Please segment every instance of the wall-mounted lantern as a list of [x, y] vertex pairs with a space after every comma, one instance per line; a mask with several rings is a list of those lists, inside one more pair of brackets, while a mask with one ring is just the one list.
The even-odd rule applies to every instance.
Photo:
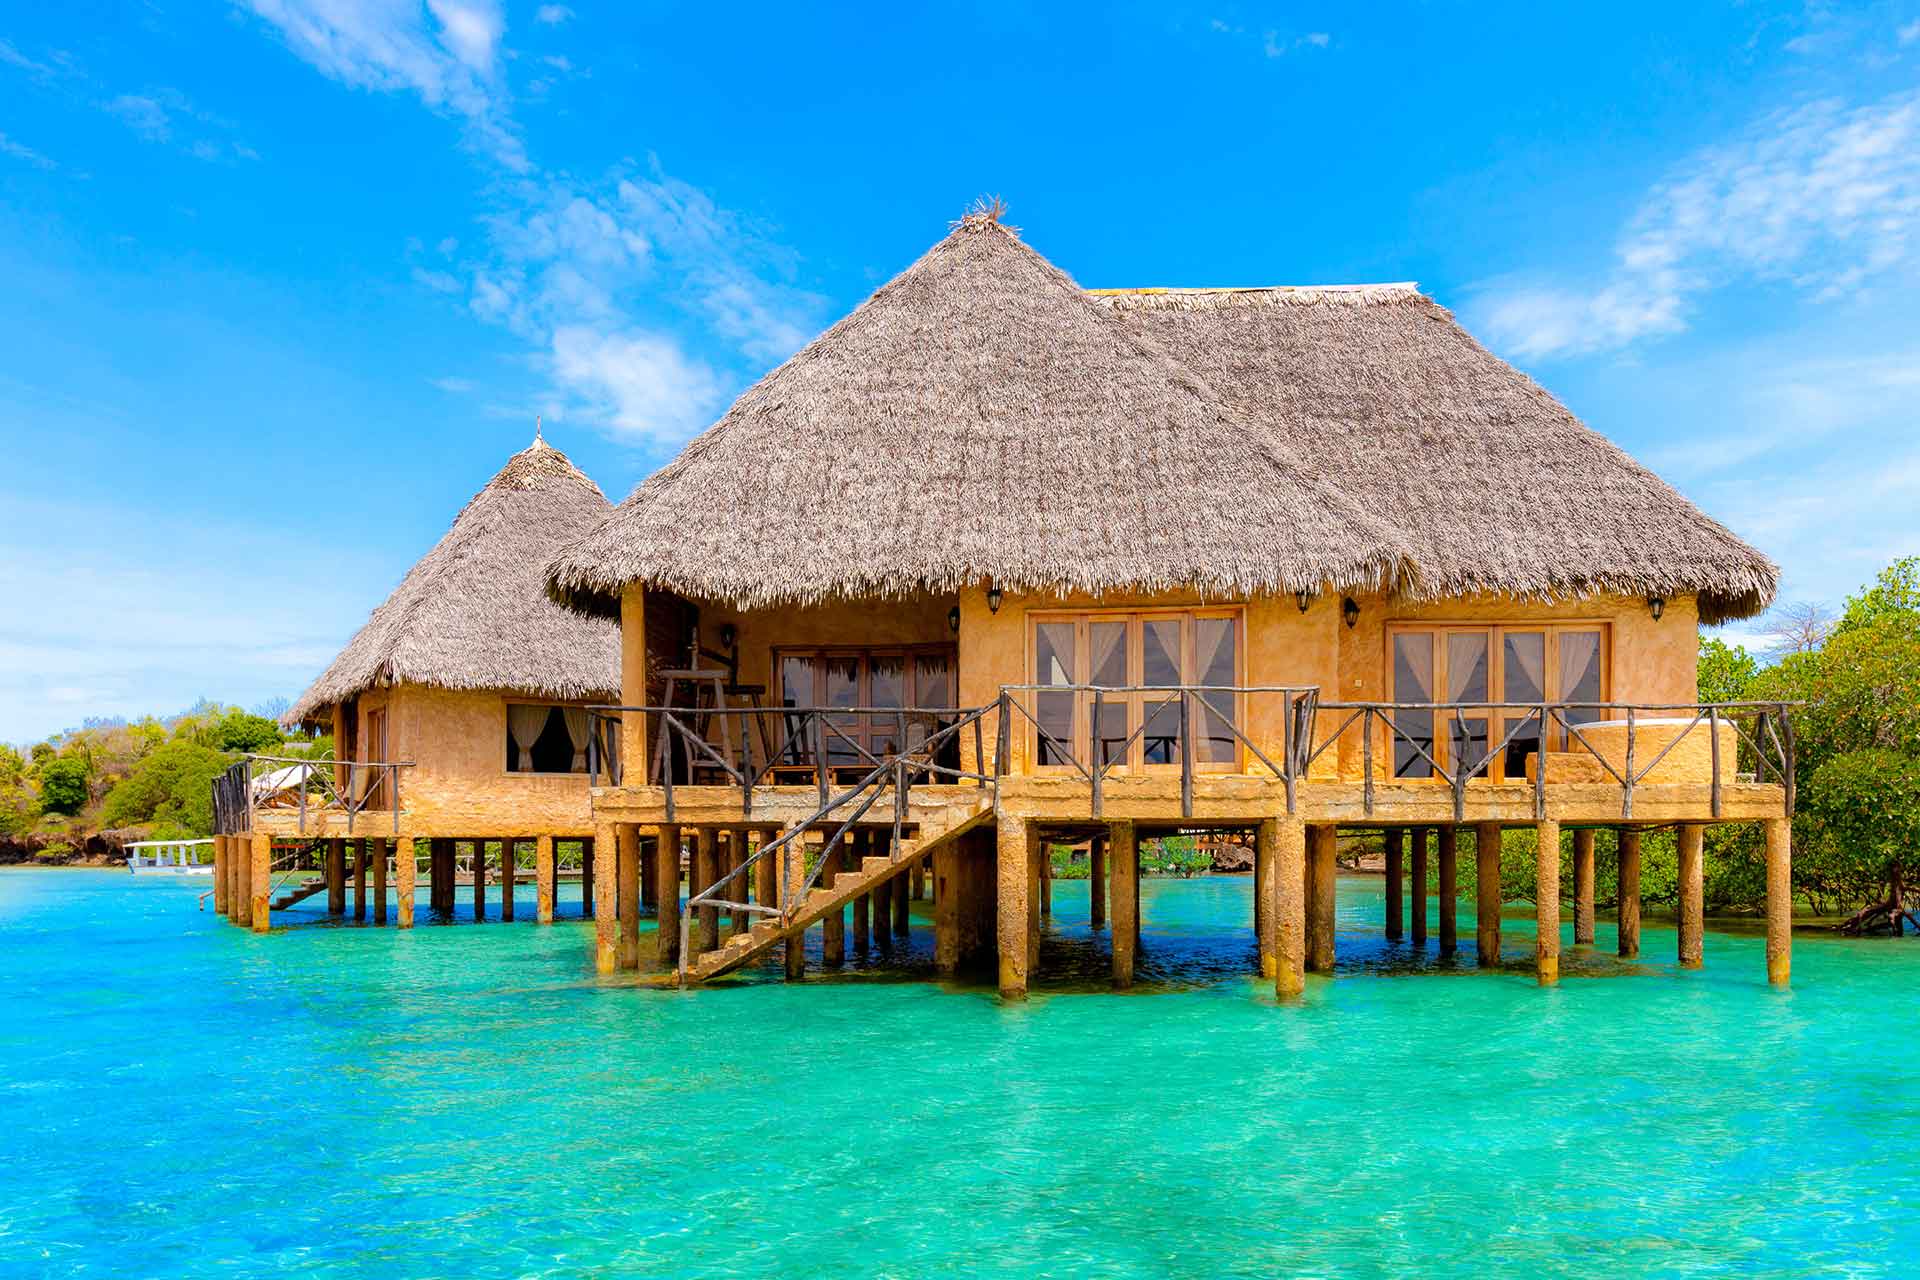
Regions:
[[1299, 611], [1304, 614], [1310, 606], [1314, 593], [1301, 589], [1296, 595]]
[[1650, 596], [1647, 601], [1652, 619], [1657, 622], [1661, 619], [1664, 611], [1665, 599], [1660, 596]]
[[960, 620], [961, 616], [959, 608], [956, 606], [950, 609], [947, 620], [948, 620], [950, 631], [956, 634], [960, 627]]
[[1346, 625], [1350, 630], [1356, 626], [1360, 613], [1360, 607], [1352, 597], [1348, 596], [1343, 599], [1342, 606], [1342, 615]]
[[1002, 600], [1002, 589], [996, 584], [990, 584], [987, 593], [987, 601], [990, 612], [996, 615]]
[[724, 650], [733, 650], [737, 638], [737, 630], [733, 623], [722, 623], [718, 630], [720, 644]]

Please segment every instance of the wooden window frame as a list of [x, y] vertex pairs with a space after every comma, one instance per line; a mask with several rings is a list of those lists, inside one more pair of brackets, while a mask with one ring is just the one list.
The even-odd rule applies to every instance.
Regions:
[[[956, 711], [958, 684], [958, 647], [955, 641], [911, 644], [776, 645], [770, 648], [774, 709], [786, 707], [785, 666], [788, 658], [815, 659], [856, 658], [860, 663], [855, 706], [871, 706], [871, 663], [875, 657], [899, 657], [905, 670], [903, 706]], [[918, 659], [929, 656], [944, 657], [948, 667], [948, 692], [942, 703], [928, 704], [918, 696]], [[866, 750], [877, 757], [884, 755], [884, 734], [891, 736], [894, 727], [882, 723], [882, 717], [874, 716], [849, 735], [859, 741]], [[806, 699], [795, 700], [796, 707], [825, 707], [820, 678], [822, 667], [813, 667], [815, 687]], [[862, 762], [837, 762], [836, 768], [853, 768]]]
[[[1244, 604], [1212, 606], [1164, 606], [1104, 609], [1039, 609], [1027, 615], [1025, 667], [1028, 685], [1040, 685], [1038, 631], [1040, 625], [1066, 623], [1074, 624], [1074, 684], [1091, 684], [1090, 624], [1124, 622], [1128, 628], [1126, 644], [1126, 686], [1136, 688], [1143, 683], [1144, 646], [1140, 624], [1148, 619], [1179, 619], [1181, 684], [1191, 684], [1184, 674], [1193, 671], [1197, 660], [1194, 622], [1202, 620], [1228, 620], [1234, 625], [1234, 687], [1246, 686], [1247, 642], [1247, 608]], [[1073, 756], [1091, 769], [1095, 762], [1094, 744], [1091, 740], [1093, 696], [1083, 692], [1074, 697], [1069, 747]], [[1181, 767], [1177, 756], [1167, 763], [1147, 763], [1145, 735], [1130, 743], [1125, 760], [1109, 766], [1110, 773], [1177, 774]], [[1030, 723], [1025, 726], [1027, 766], [1034, 772], [1078, 774], [1070, 763], [1041, 764], [1039, 727]], [[1126, 732], [1130, 737], [1138, 730], [1148, 705], [1159, 700], [1153, 693], [1133, 693], [1104, 701], [1108, 707], [1124, 700], [1127, 710]], [[1230, 774], [1244, 772], [1245, 746], [1235, 738], [1230, 761], [1193, 761], [1194, 772]], [[1245, 733], [1246, 696], [1235, 693], [1228, 709], [1235, 727]], [[1192, 727], [1197, 735], [1204, 729], [1204, 709], [1196, 707]], [[1040, 689], [1027, 695], [1035, 701], [1027, 708], [1037, 716]]]
[[[1489, 703], [1505, 701], [1504, 637], [1508, 633], [1543, 633], [1544, 653], [1542, 675], [1543, 694], [1560, 687], [1560, 635], [1590, 633], [1599, 634], [1601, 687], [1597, 702], [1611, 701], [1614, 681], [1614, 652], [1611, 620], [1602, 617], [1547, 620], [1503, 619], [1488, 621], [1448, 620], [1398, 620], [1385, 623], [1382, 657], [1388, 703], [1401, 700], [1395, 685], [1394, 642], [1399, 635], [1420, 633], [1434, 636], [1433, 694], [1428, 701], [1445, 701], [1441, 694], [1447, 688], [1448, 634], [1481, 633], [1487, 637]], [[1436, 712], [1432, 756], [1443, 766], [1451, 766], [1451, 729]], [[1501, 742], [1521, 713], [1488, 711], [1488, 746]], [[1542, 752], [1564, 749], [1564, 732], [1549, 724], [1542, 727]], [[1505, 775], [1505, 752], [1490, 761], [1486, 778], [1493, 781], [1516, 781]], [[1441, 782], [1439, 777], [1393, 777], [1395, 783]], [[1389, 746], [1388, 767], [1392, 769], [1392, 750]]]
[[[508, 708], [514, 706], [536, 706], [548, 708], [550, 719], [552, 711], [570, 707], [578, 709], [594, 705], [586, 702], [573, 702], [538, 698], [508, 697], [503, 700], [500, 731], [509, 752], [513, 747]], [[578, 770], [570, 769], [562, 771], [522, 770], [507, 768], [502, 771], [504, 777], [514, 779], [541, 778], [586, 778], [590, 776], [590, 767]]]

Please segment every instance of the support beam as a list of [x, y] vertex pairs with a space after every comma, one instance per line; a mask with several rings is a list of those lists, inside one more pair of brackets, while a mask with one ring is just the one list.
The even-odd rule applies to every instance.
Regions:
[[1537, 981], [1544, 987], [1556, 984], [1559, 977], [1560, 945], [1560, 824], [1555, 820], [1548, 819], [1536, 823], [1537, 848], [1536, 859], [1536, 941], [1535, 952]]
[[403, 836], [395, 839], [396, 919], [397, 928], [411, 930], [414, 926], [416, 903], [417, 859], [413, 837]]
[[1480, 823], [1475, 829], [1476, 891], [1476, 948], [1478, 964], [1483, 967], [1496, 967], [1500, 963], [1501, 945], [1501, 910], [1504, 899], [1501, 881], [1502, 827], [1497, 823]]
[[997, 923], [998, 961], [998, 990], [1003, 999], [1023, 999], [1027, 996], [1029, 978], [1028, 945], [1030, 906], [1029, 872], [1032, 849], [1038, 834], [1023, 820], [1002, 816], [997, 823], [997, 847], [998, 919]]
[[582, 919], [596, 919], [595, 902], [596, 875], [593, 840], [587, 837], [579, 842], [581, 866]]
[[[797, 908], [804, 896], [803, 887], [805, 880], [805, 851], [802, 837], [797, 837], [787, 846], [781, 861], [781, 898], [783, 909]], [[797, 930], [787, 937], [783, 945], [785, 977], [789, 980], [798, 980], [804, 976], [805, 964], [805, 930]]]
[[1574, 925], [1574, 945], [1592, 945], [1595, 939], [1595, 833], [1590, 827], [1573, 831]]
[[1304, 824], [1296, 817], [1287, 816], [1276, 819], [1272, 914], [1275, 931], [1276, 957], [1275, 989], [1280, 999], [1296, 998], [1303, 992], [1306, 957], [1307, 874], [1306, 831]]
[[1699, 968], [1703, 962], [1704, 905], [1703, 862], [1704, 825], [1688, 823], [1680, 826], [1678, 832], [1678, 962], [1683, 968]]
[[[822, 921], [822, 962], [824, 966], [837, 967], [843, 964], [845, 959], [845, 907], [840, 905], [825, 915]], [[847, 848], [852, 838], [851, 830], [833, 849], [823, 854], [823, 866], [819, 880], [820, 887], [831, 890], [841, 868], [846, 865], [845, 859]]]
[[613, 832], [617, 859], [615, 886], [617, 897], [615, 910], [618, 938], [618, 964], [621, 969], [636, 970], [640, 969], [639, 896], [639, 828], [633, 823], [616, 824]]
[[336, 838], [325, 841], [324, 868], [328, 914], [335, 917], [344, 915], [346, 907], [346, 879], [345, 840]]
[[1791, 822], [1787, 818], [1769, 819], [1765, 825], [1766, 871], [1766, 962], [1769, 983], [1785, 987], [1790, 984], [1792, 935]]
[[1262, 977], [1273, 978], [1278, 969], [1277, 935], [1275, 918], [1276, 868], [1280, 823], [1278, 819], [1267, 819], [1258, 824], [1255, 835], [1254, 878], [1255, 924], [1259, 972]]
[[483, 922], [485, 918], [487, 873], [487, 863], [486, 840], [476, 839], [471, 842], [472, 856], [472, 900], [475, 923]]
[[251, 904], [250, 927], [255, 934], [269, 931], [272, 883], [272, 839], [266, 832], [257, 832], [251, 838]]
[[656, 882], [659, 897], [657, 907], [656, 961], [659, 966], [671, 970], [677, 969], [680, 921], [681, 829], [676, 825], [659, 826], [655, 848]]
[[[741, 870], [749, 856], [747, 828], [742, 827], [729, 828], [726, 844], [726, 868], [732, 876], [730, 894], [734, 901], [748, 902], [751, 889], [751, 873]], [[728, 937], [736, 937], [749, 931], [753, 922], [751, 912], [737, 910], [731, 915]]]
[[1457, 827], [1449, 824], [1438, 829], [1438, 893], [1439, 955], [1452, 956], [1457, 952]]
[[1385, 832], [1385, 920], [1386, 936], [1389, 941], [1399, 941], [1404, 937], [1403, 867], [1405, 832], [1400, 828], [1391, 828]]
[[1052, 884], [1052, 845], [1042, 840], [1039, 851], [1039, 911], [1042, 918], [1050, 920], [1052, 916], [1051, 904]]
[[1133, 983], [1137, 948], [1139, 903], [1138, 894], [1138, 831], [1131, 821], [1109, 823], [1108, 845], [1112, 860], [1112, 928], [1111, 933], [1112, 973], [1114, 986], [1124, 988]]
[[1107, 912], [1107, 842], [1104, 837], [1096, 836], [1089, 843], [1089, 864], [1090, 926], [1095, 932], [1105, 927]]
[[[717, 828], [703, 825], [695, 828], [693, 862], [690, 868], [689, 894], [704, 893], [713, 888], [719, 876]], [[703, 955], [719, 947], [719, 909], [714, 906], [702, 906], [697, 913], [697, 932], [692, 954]]]
[[911, 878], [911, 899], [919, 902], [926, 899], [926, 859], [921, 857], [915, 857], [910, 874]]
[[[777, 907], [780, 901], [780, 855], [776, 853], [760, 859], [756, 865], [755, 901], [765, 905]], [[759, 847], [764, 848], [779, 836], [779, 829], [760, 829], [758, 837]]]
[[370, 839], [363, 838], [354, 842], [352, 885], [352, 908], [355, 921], [364, 921], [366, 917], [367, 876], [369, 851], [375, 842]]
[[889, 883], [892, 889], [892, 934], [897, 938], [904, 939], [910, 936], [910, 921], [909, 882], [907, 873], [895, 876]]
[[1427, 939], [1428, 851], [1430, 831], [1426, 827], [1415, 827], [1411, 833], [1410, 869], [1410, 941], [1415, 948], [1424, 948]]
[[223, 917], [228, 916], [230, 897], [230, 853], [231, 836], [217, 833], [214, 838], [214, 902], [216, 913]]
[[602, 823], [597, 826], [594, 841], [596, 854], [595, 863], [594, 923], [595, 927], [595, 969], [600, 974], [615, 972], [619, 961], [617, 909], [617, 835], [613, 823]]
[[[870, 922], [871, 894], [861, 894], [855, 898], [852, 904], [852, 941], [855, 952], [860, 955], [866, 955], [870, 947]], [[869, 833], [864, 829], [856, 829], [849, 833], [848, 839], [852, 842], [853, 855], [851, 864], [856, 870], [862, 867], [865, 857], [870, 856], [872, 842]]]
[[518, 841], [510, 836], [501, 840], [502, 857], [501, 878], [502, 899], [501, 916], [503, 922], [512, 923], [515, 919], [515, 893], [518, 865]]
[[659, 900], [658, 877], [658, 859], [655, 853], [653, 841], [657, 838], [657, 831], [653, 836], [643, 832], [640, 841], [640, 909], [642, 915], [651, 915], [657, 919]]
[[373, 879], [373, 924], [384, 927], [388, 918], [388, 861], [393, 843], [385, 838], [368, 839], [367, 846], [373, 857], [372, 873]]
[[1336, 829], [1330, 825], [1313, 825], [1307, 831], [1306, 967], [1313, 972], [1332, 973], [1335, 962], [1336, 861]]
[[936, 972], [943, 976], [952, 976], [958, 970], [961, 956], [960, 916], [960, 878], [964, 871], [959, 861], [963, 855], [963, 840], [954, 838], [941, 844], [933, 854], [934, 930], [935, 941], [934, 958]]
[[555, 842], [551, 835], [539, 835], [535, 841], [536, 897], [537, 922], [544, 925], [553, 923], [555, 908], [556, 870]]
[[234, 924], [250, 928], [252, 912], [252, 834], [242, 834], [234, 837], [231, 862], [230, 918]]
[[1636, 830], [1621, 830], [1618, 834], [1618, 955], [1625, 959], [1637, 958], [1640, 944], [1641, 907], [1641, 834]]

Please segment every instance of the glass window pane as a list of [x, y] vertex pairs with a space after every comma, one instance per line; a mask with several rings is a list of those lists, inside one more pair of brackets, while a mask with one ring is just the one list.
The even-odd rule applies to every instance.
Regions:
[[[1053, 693], [1043, 691], [1035, 695], [1035, 716], [1042, 733], [1036, 734], [1038, 764], [1067, 764], [1073, 740], [1073, 714], [1075, 695], [1069, 692]], [[1036, 684], [1071, 685], [1077, 683], [1075, 668], [1075, 625], [1071, 622], [1045, 622], [1036, 624]], [[1048, 740], [1049, 734], [1058, 744]]]
[[1128, 624], [1124, 622], [1110, 622], [1094, 621], [1089, 627], [1090, 661], [1091, 672], [1089, 683], [1103, 686], [1119, 688], [1128, 685], [1126, 644]]
[[1180, 749], [1180, 718], [1179, 693], [1150, 693], [1143, 695], [1143, 713], [1146, 725], [1143, 735], [1144, 760], [1149, 764], [1170, 764], [1178, 762]]
[[[877, 707], [898, 707], [905, 706], [906, 662], [903, 654], [874, 654], [868, 660], [868, 689], [866, 705]], [[880, 715], [866, 716], [867, 748], [876, 755], [890, 754], [900, 749], [901, 722], [899, 717]]]
[[[1231, 688], [1237, 683], [1237, 628], [1233, 619], [1201, 618], [1194, 621], [1196, 671], [1194, 683], [1215, 690]], [[1230, 763], [1238, 758], [1238, 744], [1230, 728], [1237, 714], [1237, 696], [1230, 692], [1209, 692], [1198, 695], [1193, 709], [1200, 734], [1196, 747], [1198, 760], [1207, 763]]]
[[1180, 621], [1176, 618], [1157, 618], [1142, 620], [1142, 683], [1149, 687], [1178, 685], [1181, 681], [1180, 656]]
[[[1397, 702], [1427, 702], [1433, 700], [1434, 660], [1434, 635], [1428, 632], [1404, 632], [1393, 636], [1393, 700]], [[1434, 714], [1430, 709], [1394, 711], [1393, 777], [1422, 778], [1433, 776], [1432, 766], [1420, 752], [1433, 753]]]
[[1487, 701], [1489, 684], [1488, 653], [1488, 635], [1481, 632], [1452, 632], [1447, 634], [1447, 693], [1445, 701], [1474, 703]]
[[[1559, 679], [1558, 700], [1579, 704], [1599, 703], [1602, 695], [1600, 634], [1593, 631], [1570, 631], [1559, 634]], [[1568, 718], [1577, 723], [1585, 723], [1602, 718], [1601, 712], [1590, 705], [1577, 705], [1568, 709]]]
[[801, 707], [815, 705], [814, 671], [814, 660], [811, 656], [784, 655], [781, 660], [780, 680], [782, 705], [789, 707]]
[[[814, 656], [787, 654], [780, 658], [780, 690], [781, 704], [786, 707], [808, 707], [817, 705], [816, 678], [817, 660]], [[812, 724], [803, 717], [784, 717], [781, 742], [777, 757], [781, 764], [812, 766], [813, 761]]]
[[950, 709], [956, 707], [956, 697], [952, 687], [952, 666], [947, 653], [922, 653], [915, 658], [913, 705], [923, 708]]
[[[850, 655], [836, 655], [823, 658], [825, 673], [825, 705], [831, 707], [851, 707], [859, 704], [859, 657]], [[857, 750], [848, 740], [849, 736], [857, 738], [859, 730], [858, 716], [831, 716], [831, 723], [839, 729], [838, 733], [829, 730], [827, 734], [827, 753], [829, 764], [856, 763], [860, 758]]]
[[[1509, 702], [1537, 702], [1545, 699], [1545, 667], [1546, 638], [1543, 631], [1505, 631], [1502, 644], [1503, 676], [1503, 699]], [[1518, 780], [1526, 776], [1526, 759], [1540, 751], [1540, 726], [1536, 718], [1517, 731], [1506, 749], [1503, 766], [1506, 778]]]

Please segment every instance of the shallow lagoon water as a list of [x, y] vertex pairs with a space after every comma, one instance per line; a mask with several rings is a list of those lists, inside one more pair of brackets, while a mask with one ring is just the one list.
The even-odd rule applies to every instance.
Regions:
[[1382, 938], [1378, 880], [1342, 882], [1339, 975], [1283, 1008], [1252, 978], [1246, 878], [1146, 882], [1142, 984], [1130, 995], [1105, 990], [1105, 940], [1087, 931], [1085, 883], [1060, 882], [1034, 998], [1003, 1006], [988, 987], [925, 982], [931, 939], [839, 979], [749, 980], [686, 993], [595, 980], [584, 923], [420, 927], [408, 933], [327, 922], [310, 901], [276, 937], [254, 938], [195, 908], [196, 888], [113, 872], [0, 871], [0, 1275], [67, 1276], [1043, 1275], [1370, 1275], [1502, 1273], [1853, 1275], [1909, 1271], [1920, 1254], [1920, 1060], [1911, 1031], [1920, 991], [1920, 946], [1801, 935], [1790, 993], [1766, 988], [1759, 936], [1710, 930], [1703, 971], [1674, 969], [1672, 929], [1646, 928], [1643, 965], [1620, 965], [1604, 922], [1597, 950], [1570, 949], [1558, 989], [1535, 988], [1524, 908], [1506, 919], [1506, 970], [1444, 965]]

